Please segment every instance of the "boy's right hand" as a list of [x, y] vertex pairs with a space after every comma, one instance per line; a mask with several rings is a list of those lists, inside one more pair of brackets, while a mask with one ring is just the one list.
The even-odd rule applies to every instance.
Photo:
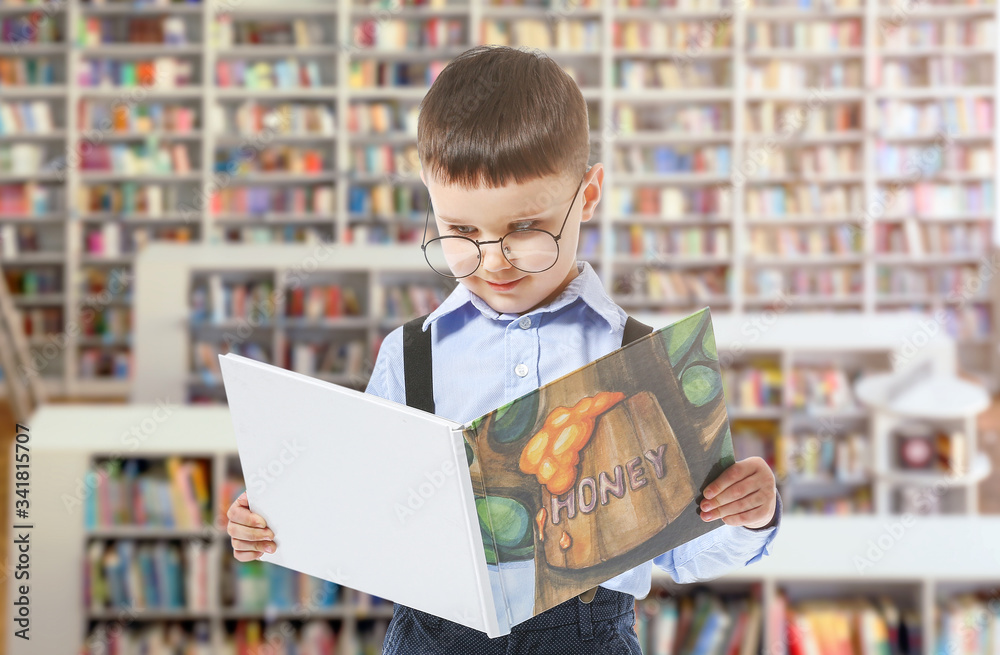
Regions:
[[250, 511], [245, 490], [233, 503], [228, 510], [227, 515], [229, 521], [227, 525], [227, 532], [232, 538], [231, 542], [234, 549], [234, 557], [238, 560], [244, 562], [257, 559], [265, 552], [273, 553], [276, 548], [273, 531], [266, 527], [266, 523], [262, 516]]

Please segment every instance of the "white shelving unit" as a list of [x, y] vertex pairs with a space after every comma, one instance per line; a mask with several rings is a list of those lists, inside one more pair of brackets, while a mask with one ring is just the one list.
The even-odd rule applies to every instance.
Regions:
[[[418, 104], [428, 85], [355, 87], [350, 82], [353, 62], [445, 61], [482, 39], [488, 26], [507, 20], [512, 45], [539, 45], [578, 77], [591, 113], [593, 162], [605, 163], [605, 192], [597, 222], [583, 229], [600, 233], [596, 251], [586, 254], [619, 304], [633, 312], [685, 311], [709, 304], [719, 312], [758, 313], [781, 303], [799, 312], [825, 308], [867, 314], [907, 309], [964, 311], [975, 304], [995, 320], [996, 308], [983, 283], [996, 275], [992, 252], [951, 255], [881, 253], [876, 249], [876, 231], [900, 220], [899, 205], [866, 215], [878, 192], [901, 177], [878, 171], [878, 144], [934, 147], [936, 132], [892, 133], [880, 114], [880, 102], [898, 100], [916, 103], [982, 98], [991, 102], [993, 124], [1000, 115], [995, 96], [997, 66], [994, 48], [953, 44], [904, 50], [881, 43], [886, 25], [932, 22], [956, 33], [963, 22], [996, 20], [996, 4], [942, 4], [897, 8], [872, 1], [807, 9], [773, 6], [655, 10], [623, 7], [619, 2], [494, 6], [486, 0], [442, 3], [421, 8], [346, 0], [276, 7], [255, 3], [207, 2], [136, 8], [127, 3], [96, 6], [72, 0], [54, 6], [54, 19], [65, 20], [67, 35], [81, 18], [174, 15], [188, 22], [189, 45], [173, 49], [145, 44], [81, 48], [74, 42], [42, 50], [66, 53], [65, 82], [53, 87], [4, 89], [8, 97], [40, 97], [66, 106], [66, 126], [52, 137], [70, 153], [78, 153], [87, 136], [73, 117], [80, 100], [112, 102], [130, 97], [136, 89], [90, 88], [75, 83], [84, 61], [93, 57], [137, 58], [172, 52], [196, 60], [196, 84], [180, 89], [148, 89], [143, 100], [186, 104], [198, 110], [199, 127], [177, 139], [190, 147], [195, 172], [189, 179], [140, 177], [135, 180], [182, 186], [191, 198], [156, 221], [79, 211], [75, 198], [84, 185], [121, 178], [68, 167], [65, 205], [52, 214], [53, 230], [62, 230], [64, 245], [48, 252], [64, 267], [62, 294], [19, 303], [61, 307], [64, 326], [93, 304], [80, 292], [81, 274], [90, 268], [134, 270], [132, 253], [108, 259], [83, 252], [83, 226], [120, 222], [123, 233], [151, 227], [189, 226], [194, 242], [211, 243], [223, 239], [223, 228], [260, 228], [274, 237], [283, 228], [313, 230], [316, 237], [346, 243], [356, 224], [385, 227], [393, 240], [402, 240], [423, 212], [377, 216], [349, 211], [349, 189], [387, 183], [414, 190], [413, 203], [423, 202], [414, 169], [386, 174], [357, 174], [351, 159], [356, 146], [388, 142], [399, 152], [416, 143], [413, 131], [395, 130], [389, 135], [360, 135], [349, 130], [349, 106], [370, 101], [389, 101], [401, 117]], [[212, 169], [218, 151], [240, 137], [211, 130], [207, 122], [217, 104], [232, 107], [243, 101], [322, 103], [335, 113], [333, 134], [273, 138], [272, 143], [318, 146], [329, 152], [328, 169], [319, 175], [250, 174], [223, 181], [227, 190], [252, 184], [284, 189], [297, 185], [327, 183], [335, 188], [333, 211], [319, 216], [215, 215], [197, 199], [220, 183]], [[656, 146], [693, 149], [727, 148], [731, 172], [750, 173], [767, 139], [765, 153], [788, 158], [787, 171], [750, 174], [744, 182], [723, 169], [694, 173], [643, 173], [616, 166], [616, 157], [635, 145], [648, 160]], [[78, 397], [127, 396], [128, 380], [81, 378], [78, 365], [81, 348], [133, 353], [127, 336], [84, 340], [66, 328], [67, 338], [45, 372], [53, 394]], [[324, 76], [322, 88], [276, 89], [222, 88], [215, 83], [216, 65], [229, 59], [316, 60]], [[357, 47], [353, 29], [367, 20], [384, 27], [408, 20], [422, 24], [434, 18], [458, 20], [463, 27], [461, 42], [422, 51]], [[747, 194], [777, 185], [852, 185], [863, 202], [838, 212], [752, 213]], [[306, 47], [239, 45], [218, 47], [213, 38], [218, 20], [299, 21], [322, 27], [323, 41]], [[859, 118], [848, 130], [784, 134], [776, 128], [752, 131], [750, 122], [768, 102], [777, 109], [805, 107], [818, 96], [827, 108], [847, 104]], [[993, 80], [974, 79], [977, 84], [888, 88], [875, 77], [884, 61], [914, 62], [926, 69], [928, 57], [950, 67], [955, 60], [973, 60], [993, 72]], [[754, 253], [753, 234], [760, 230], [773, 245], [778, 229], [815, 230], [857, 226], [861, 245], [849, 253], [820, 256]], [[757, 44], [761, 23], [774, 30], [791, 22], [857, 22], [861, 44], [822, 51]], [[722, 212], [660, 207], [647, 216], [638, 203], [631, 214], [611, 206], [615, 191], [667, 188], [683, 193], [695, 189], [722, 189], [729, 199]], [[780, 88], [748, 88], [756, 65], [802, 65], [820, 71], [859, 61], [863, 75], [858, 85], [844, 88], [809, 84]], [[620, 87], [619, 71], [634, 60], [678, 64], [686, 71], [729, 69], [717, 84], [669, 89]], [[731, 25], [731, 40], [704, 48], [616, 46], [615, 31], [638, 23], [674, 29], [685, 24], [706, 43], [725, 22]], [[959, 291], [880, 292], [879, 271], [939, 271], [964, 264], [969, 269]], [[644, 288], [662, 270], [685, 275], [716, 271], [730, 289], [660, 299], [626, 290]], [[988, 336], [961, 336], [962, 366], [995, 378], [1000, 368], [1000, 352]], [[790, 291], [791, 276], [824, 276], [831, 270], [855, 270], [858, 288], [835, 295]], [[916, 216], [918, 232], [934, 226], [989, 225], [994, 243], [1000, 241], [1000, 228], [992, 210]], [[815, 174], [801, 168], [817, 147], [848, 147], [861, 163], [855, 168]], [[693, 132], [665, 111], [710, 107], [725, 113], [718, 130]], [[669, 245], [626, 255], [614, 246], [633, 227], [656, 229]], [[709, 228], [727, 232], [728, 249], [717, 254], [694, 254], [683, 228], [694, 228], [704, 241]], [[920, 179], [933, 183], [984, 181], [996, 188], [1000, 166], [984, 175], [944, 171]], [[996, 130], [956, 135], [955, 144], [997, 149]], [[594, 24], [593, 42], [581, 45], [563, 40], [573, 24]], [[47, 255], [24, 254], [25, 265], [42, 266]], [[103, 131], [105, 141], [144, 138]], [[26, 179], [51, 183], [52, 174], [36, 173]], [[50, 337], [37, 337], [32, 344], [52, 348]], [[636, 124], [629, 126], [622, 111], [635, 110]], [[25, 10], [3, 6], [4, 15]], [[532, 33], [549, 35], [540, 43]], [[128, 308], [128, 298], [113, 301]]]
[[[979, 450], [977, 416], [989, 406], [990, 397], [983, 388], [953, 376], [930, 375], [904, 380], [897, 375], [882, 373], [859, 380], [855, 392], [861, 401], [872, 409], [872, 433], [876, 448], [872, 460], [876, 494], [882, 514], [891, 513], [893, 491], [906, 487], [923, 488], [921, 500], [925, 503], [946, 496], [941, 504], [948, 503], [948, 492], [953, 491], [960, 495], [962, 510], [968, 514], [979, 514], [979, 483], [990, 474], [992, 467], [989, 457]], [[897, 446], [895, 431], [913, 423], [959, 433], [960, 452], [948, 452], [951, 470], [903, 470], [894, 463]]]

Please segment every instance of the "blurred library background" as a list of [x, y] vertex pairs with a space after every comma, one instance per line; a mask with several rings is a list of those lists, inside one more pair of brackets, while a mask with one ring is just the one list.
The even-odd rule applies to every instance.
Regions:
[[[419, 250], [426, 204], [416, 151], [417, 106], [438, 73], [456, 54], [482, 43], [541, 48], [577, 81], [590, 110], [593, 162], [606, 166], [597, 220], [583, 224], [577, 257], [591, 262], [613, 299], [635, 317], [657, 328], [707, 305], [712, 311], [736, 457], [763, 456], [774, 469], [786, 513], [771, 556], [720, 579], [679, 585], [661, 572], [635, 614], [644, 653], [659, 655], [1000, 655], [1000, 279], [1000, 226], [996, 219], [996, 3], [985, 0], [460, 0], [194, 1], [0, 0], [0, 288], [3, 458], [2, 517], [13, 524], [17, 500], [28, 501], [37, 524], [32, 597], [38, 653], [379, 654], [393, 608], [386, 600], [261, 562], [238, 563], [224, 529], [226, 509], [245, 488], [216, 358], [231, 351], [363, 391], [384, 335], [438, 305], [454, 286], [428, 269]], [[14, 464], [15, 420], [31, 429], [30, 497]], [[1, 624], [8, 653], [25, 647], [10, 616]], [[39, 403], [16, 397], [26, 378], [41, 392]], [[8, 600], [17, 599], [8, 564]], [[5, 539], [4, 562], [17, 561]]]

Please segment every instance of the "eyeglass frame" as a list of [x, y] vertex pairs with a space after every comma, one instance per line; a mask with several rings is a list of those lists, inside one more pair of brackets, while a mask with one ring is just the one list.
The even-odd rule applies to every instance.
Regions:
[[[540, 228], [528, 228], [512, 230], [499, 239], [495, 240], [478, 241], [463, 235], [440, 235], [426, 242], [426, 236], [431, 206], [430, 196], [428, 191], [428, 203], [422, 240], [421, 249], [430, 268], [439, 275], [452, 279], [462, 279], [470, 276], [477, 272], [483, 261], [482, 246], [494, 243], [500, 243], [500, 251], [506, 261], [517, 270], [531, 274], [537, 274], [551, 269], [558, 262], [559, 252], [559, 242], [566, 223], [581, 189], [585, 176], [579, 183], [569, 208], [561, 226], [559, 233], [555, 235], [548, 231]], [[511, 234], [531, 231], [542, 232], [552, 237], [556, 245], [556, 257], [550, 266], [540, 271], [524, 271], [511, 262], [504, 250], [501, 242]], [[429, 244], [441, 239], [464, 239], [473, 243], [477, 248], [479, 254], [477, 267], [467, 274], [462, 276], [447, 275], [437, 270], [430, 262], [426, 249]]]

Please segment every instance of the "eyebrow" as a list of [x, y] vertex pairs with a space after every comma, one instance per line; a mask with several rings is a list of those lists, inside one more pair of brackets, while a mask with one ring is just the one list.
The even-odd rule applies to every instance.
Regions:
[[[508, 224], [509, 225], [531, 219], [547, 218], [546, 214], [550, 213], [551, 210], [547, 210], [543, 212], [529, 213], [523, 212], [512, 217]], [[436, 217], [445, 223], [463, 225], [469, 225], [468, 221], [463, 221], [459, 219], [452, 219], [436, 214]]]

